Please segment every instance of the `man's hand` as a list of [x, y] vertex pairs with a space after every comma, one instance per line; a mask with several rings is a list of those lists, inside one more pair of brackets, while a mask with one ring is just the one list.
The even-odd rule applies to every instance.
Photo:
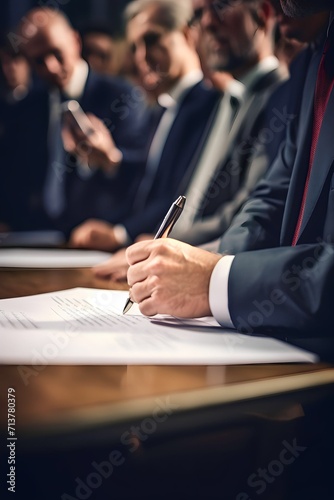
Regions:
[[74, 229], [70, 235], [69, 246], [76, 248], [85, 248], [108, 251], [112, 251], [117, 249], [120, 247], [120, 243], [116, 239], [112, 225], [103, 221], [95, 219], [89, 219]]
[[142, 313], [149, 316], [157, 314], [168, 314], [180, 317], [199, 317], [211, 315], [209, 304], [209, 283], [212, 272], [221, 255], [214, 254], [172, 239], [159, 239], [155, 240], [137, 243], [127, 249], [126, 255], [130, 267], [128, 273], [128, 283], [131, 288], [131, 299], [138, 303]]
[[97, 265], [92, 269], [96, 277], [108, 280], [108, 279], [118, 281], [125, 281], [127, 277], [127, 273], [129, 266], [126, 259], [126, 249], [120, 249], [109, 259], [105, 262]]
[[87, 114], [92, 126], [89, 135], [86, 135], [78, 129], [72, 128], [65, 122], [62, 131], [62, 136], [65, 150], [70, 153], [75, 155], [85, 164], [87, 164], [91, 167], [95, 167], [100, 168], [108, 174], [115, 174], [122, 160], [122, 152], [117, 148], [109, 131], [102, 121], [92, 114]]
[[[94, 266], [93, 271], [96, 277], [103, 279], [107, 279], [118, 281], [125, 281], [127, 277], [127, 272], [129, 268], [129, 265], [126, 258], [126, 250], [127, 249], [123, 248], [119, 250], [107, 261], [101, 264]], [[153, 235], [149, 234], [142, 234], [137, 237], [136, 242], [141, 241], [153, 240]]]

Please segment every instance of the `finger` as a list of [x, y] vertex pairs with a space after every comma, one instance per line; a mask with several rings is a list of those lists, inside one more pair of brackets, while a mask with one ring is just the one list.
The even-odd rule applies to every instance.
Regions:
[[144, 281], [148, 278], [148, 275], [147, 266], [141, 262], [140, 262], [129, 267], [128, 271], [127, 272], [127, 278], [129, 286], [132, 286], [138, 283], [142, 283]]
[[104, 122], [94, 115], [90, 113], [87, 115], [91, 123], [93, 132], [96, 133], [100, 132], [104, 134], [108, 134], [109, 136], [109, 131]]
[[126, 258], [129, 265], [133, 265], [137, 263], [147, 259], [150, 256], [151, 252], [151, 241], [142, 241], [144, 242], [139, 242], [129, 247], [128, 248], [126, 252]]
[[77, 230], [71, 234], [70, 239], [70, 244], [73, 246], [79, 247], [83, 247], [86, 246], [88, 239], [87, 231], [85, 230], [79, 229]]
[[110, 273], [100, 273], [96, 272], [93, 268], [93, 273], [96, 278], [103, 280], [109, 280], [113, 279], [113, 275]]
[[126, 282], [127, 278], [127, 271], [125, 268], [122, 273], [122, 271], [121, 271], [113, 273], [111, 276], [112, 279], [118, 282]]
[[91, 113], [87, 113], [87, 116], [92, 126], [95, 130], [100, 130], [102, 126], [104, 129], [105, 127], [105, 126], [101, 120], [93, 114]]
[[142, 282], [135, 283], [131, 288], [130, 295], [133, 301], [139, 304], [144, 301], [150, 298], [152, 293], [152, 288], [149, 282], [147, 279]]
[[107, 263], [97, 265], [92, 268], [94, 275], [98, 277], [106, 277], [110, 276], [113, 272], [113, 266], [110, 266], [110, 264], [108, 264], [109, 260]]
[[62, 138], [65, 151], [70, 152], [74, 152], [76, 148], [76, 143], [74, 139], [73, 135], [70, 130], [65, 124], [62, 129]]
[[148, 297], [140, 302], [138, 305], [141, 313], [146, 316], [154, 316], [159, 313], [158, 312], [157, 307], [154, 300], [152, 297]]

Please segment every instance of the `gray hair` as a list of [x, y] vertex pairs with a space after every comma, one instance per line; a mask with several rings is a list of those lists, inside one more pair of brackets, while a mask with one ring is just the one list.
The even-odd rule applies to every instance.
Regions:
[[181, 29], [189, 23], [193, 15], [192, 0], [135, 0], [126, 7], [124, 14], [125, 22], [128, 23], [144, 11], [151, 7], [156, 8], [155, 20], [159, 25], [163, 27], [168, 31], [176, 31]]

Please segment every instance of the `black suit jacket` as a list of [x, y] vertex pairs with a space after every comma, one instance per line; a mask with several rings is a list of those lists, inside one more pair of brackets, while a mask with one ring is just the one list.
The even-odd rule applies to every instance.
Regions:
[[[334, 92], [332, 92], [325, 114], [313, 164], [303, 222], [297, 246], [292, 247], [291, 243], [295, 229], [308, 168], [312, 131], [314, 93], [319, 62], [321, 54], [316, 54], [312, 59], [306, 78], [298, 126], [294, 124], [290, 128], [286, 145], [277, 159], [266, 179], [262, 182], [254, 196], [245, 206], [234, 225], [222, 240], [221, 248], [233, 253], [238, 252], [233, 262], [229, 279], [229, 308], [233, 323], [242, 331], [258, 331], [285, 337], [321, 337], [333, 335], [334, 319], [333, 313], [334, 279], [334, 145], [333, 137], [334, 123]], [[301, 92], [303, 75], [301, 75]]]

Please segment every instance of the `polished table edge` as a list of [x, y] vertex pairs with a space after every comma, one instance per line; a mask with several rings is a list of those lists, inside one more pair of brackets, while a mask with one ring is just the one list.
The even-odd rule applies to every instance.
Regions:
[[242, 402], [250, 402], [264, 398], [291, 394], [305, 390], [310, 390], [323, 387], [327, 388], [334, 384], [334, 368], [326, 368], [319, 371], [281, 376], [277, 376], [273, 378], [233, 383], [226, 386], [220, 386], [162, 394], [157, 394], [153, 396], [113, 403], [104, 403], [88, 408], [82, 408], [68, 411], [62, 415], [57, 414], [53, 419], [49, 417], [47, 422], [41, 421], [27, 426], [21, 425], [20, 434], [29, 438], [41, 438], [45, 435], [50, 436], [64, 433], [69, 434], [75, 431], [83, 431], [92, 427], [108, 425], [115, 425], [134, 420], [148, 418], [156, 408], [160, 400], [168, 399], [176, 409], [172, 414], [180, 414], [193, 411], [231, 405]]

